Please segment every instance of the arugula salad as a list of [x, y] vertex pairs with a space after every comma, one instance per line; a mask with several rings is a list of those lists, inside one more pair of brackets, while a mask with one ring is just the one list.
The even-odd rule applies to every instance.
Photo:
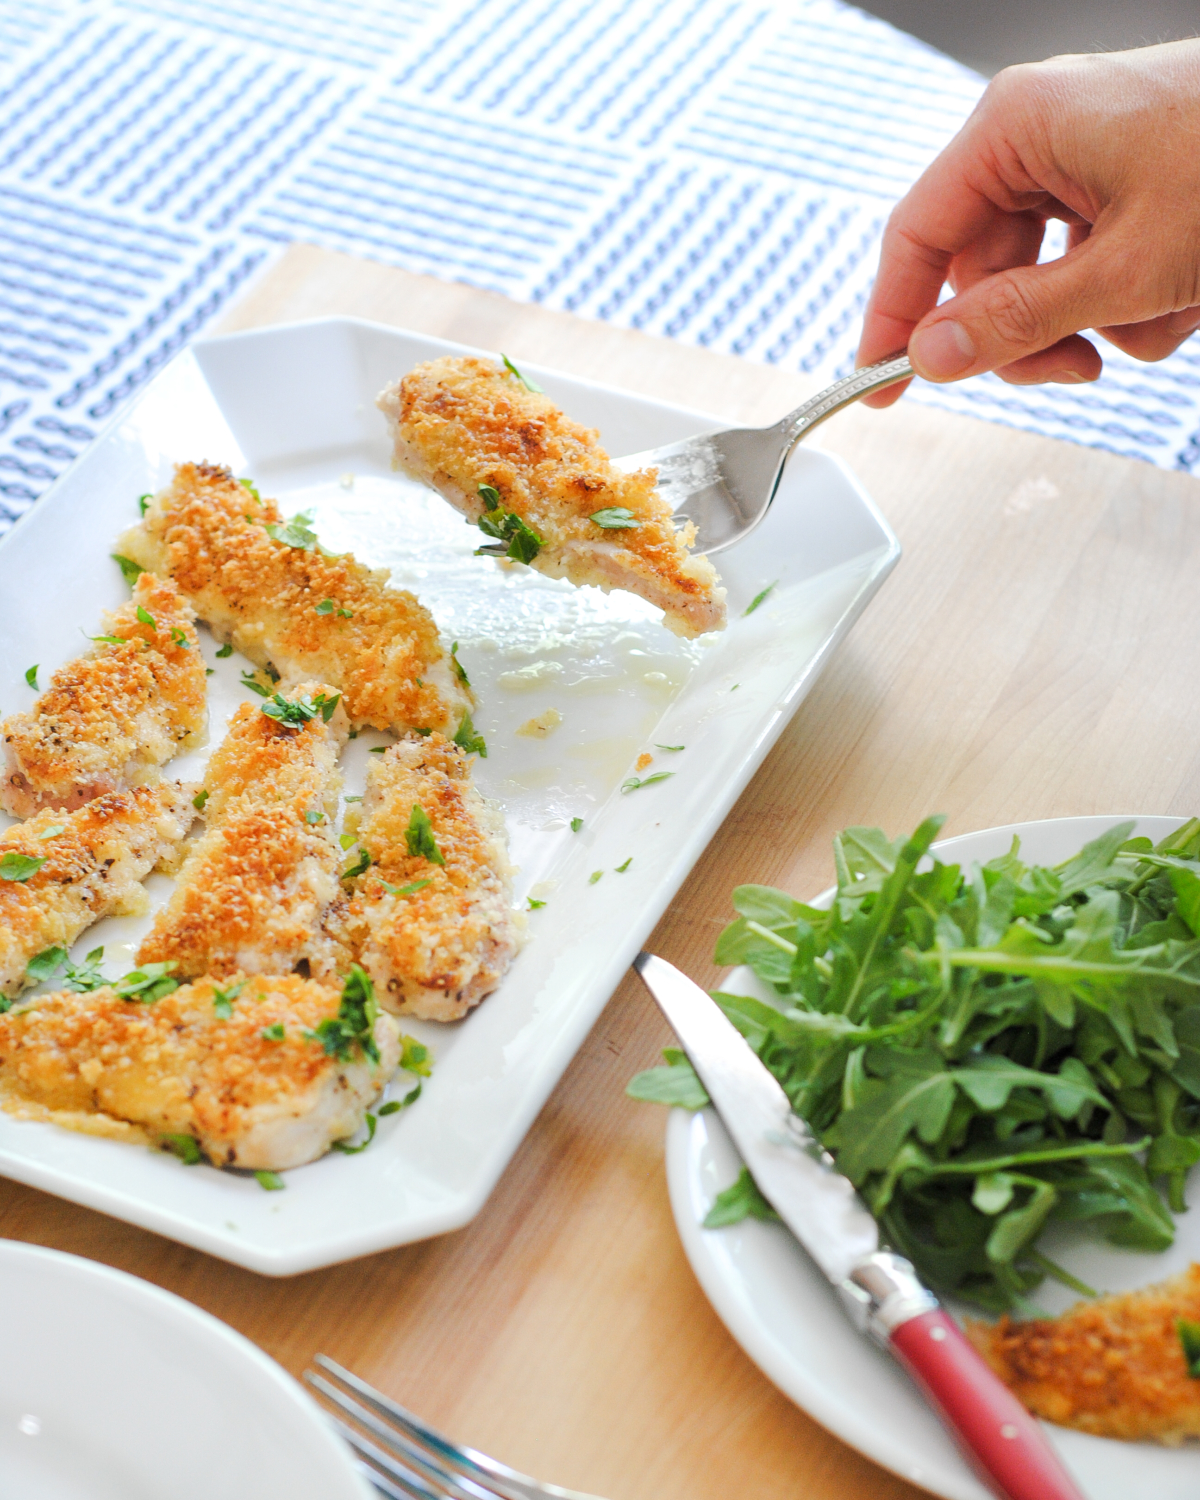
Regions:
[[[714, 997], [777, 1078], [879, 1221], [885, 1242], [910, 1258], [928, 1284], [995, 1312], [1028, 1307], [1028, 1296], [1048, 1275], [1087, 1295], [1088, 1289], [1038, 1248], [1043, 1228], [1054, 1220], [1081, 1223], [1117, 1246], [1155, 1252], [1172, 1244], [1188, 1171], [1200, 1158], [1200, 819], [1192, 819], [1157, 845], [1131, 835], [1134, 823], [1118, 824], [1056, 868], [1023, 863], [1018, 839], [1006, 855], [967, 869], [926, 856], [944, 819], [933, 816], [908, 839], [889, 840], [879, 828], [848, 828], [833, 840], [838, 889], [828, 910], [816, 909], [770, 887], [742, 885], [732, 895], [738, 916], [717, 941], [716, 963], [748, 966], [773, 994], [770, 1001], [718, 992]], [[700, 1108], [708, 1099], [682, 1051], [669, 1050], [666, 1065], [641, 1074], [628, 1087], [634, 1098]], [[771, 1211], [745, 1171], [705, 1221], [712, 1226]]]

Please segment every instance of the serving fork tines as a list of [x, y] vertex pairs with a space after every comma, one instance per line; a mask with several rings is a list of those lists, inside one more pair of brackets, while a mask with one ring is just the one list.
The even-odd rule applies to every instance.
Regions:
[[864, 396], [910, 378], [914, 372], [906, 354], [898, 354], [855, 371], [832, 384], [774, 424], [764, 428], [726, 429], [613, 460], [624, 473], [652, 467], [658, 470], [657, 489], [678, 518], [691, 521], [696, 526], [696, 552], [717, 553], [739, 541], [763, 520], [775, 495], [786, 459], [794, 446], [824, 419]]
[[355, 1452], [364, 1476], [383, 1494], [395, 1500], [545, 1500], [598, 1500], [592, 1496], [536, 1481], [471, 1448], [456, 1445], [412, 1413], [324, 1355], [317, 1354], [304, 1379], [337, 1414], [331, 1417], [335, 1428]]

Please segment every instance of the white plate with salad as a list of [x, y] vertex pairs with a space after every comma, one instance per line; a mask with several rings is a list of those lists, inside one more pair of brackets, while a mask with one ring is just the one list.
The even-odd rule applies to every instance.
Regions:
[[[884, 1467], [948, 1500], [987, 1500], [988, 1492], [962, 1460], [944, 1429], [891, 1358], [853, 1330], [828, 1284], [782, 1225], [751, 1218], [715, 1230], [701, 1227], [718, 1197], [738, 1180], [741, 1161], [714, 1111], [675, 1108], [669, 1118], [666, 1153], [672, 1208], [687, 1255], [705, 1292], [732, 1334], [768, 1377], [815, 1420]], [[1200, 1447], [1111, 1440], [1048, 1424], [1046, 1431], [1090, 1500], [1124, 1500], [1150, 1494], [1157, 1500], [1191, 1500], [1200, 1489]], [[1200, 1203], [1185, 1212], [1161, 1214], [1173, 1230], [1173, 1243], [1154, 1252], [1115, 1248], [1086, 1224], [1049, 1224], [1035, 1243], [1068, 1278], [1104, 1292], [1130, 1291], [1166, 1280], [1200, 1258]], [[1023, 860], [1041, 866], [1058, 866], [1122, 821], [1135, 823], [1128, 835], [1157, 843], [1181, 826], [1178, 818], [1146, 816], [1127, 821], [1115, 816], [1067, 818], [1006, 826], [949, 839], [933, 846], [940, 861], [968, 867], [1004, 857], [1018, 836]], [[1079, 1300], [1079, 1293], [1049, 1278], [1031, 1292], [1028, 1306], [1054, 1316]], [[723, 991], [781, 1005], [780, 996], [747, 966], [727, 975]], [[980, 1316], [979, 1308], [949, 1300], [955, 1315]], [[831, 888], [811, 904], [827, 911], [837, 892]], [[1196, 1168], [1191, 1175], [1189, 1200], [1197, 1199]]]

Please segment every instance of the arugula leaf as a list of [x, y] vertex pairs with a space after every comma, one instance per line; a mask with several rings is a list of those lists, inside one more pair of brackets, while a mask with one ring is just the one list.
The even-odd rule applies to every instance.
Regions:
[[765, 1221], [778, 1221], [779, 1216], [759, 1189], [748, 1169], [743, 1166], [735, 1183], [717, 1195], [702, 1224], [707, 1230], [736, 1224], [749, 1217]]
[[706, 1107], [711, 1100], [682, 1049], [667, 1048], [663, 1054], [667, 1065], [648, 1069], [636, 1075], [626, 1087], [626, 1094], [633, 1099], [682, 1107], [693, 1111]]
[[440, 866], [445, 866], [445, 860], [435, 840], [431, 822], [427, 814], [419, 804], [413, 804], [408, 826], [405, 832], [407, 851], [410, 856], [419, 857]]

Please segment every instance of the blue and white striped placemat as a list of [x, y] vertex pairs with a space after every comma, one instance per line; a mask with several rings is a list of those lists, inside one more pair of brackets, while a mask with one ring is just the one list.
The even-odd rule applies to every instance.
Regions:
[[[824, 378], [849, 369], [887, 210], [963, 121], [984, 86], [980, 77], [909, 37], [835, 0], [355, 0], [0, 0], [0, 530], [31, 505], [119, 407], [214, 318], [281, 246], [296, 238]], [[1018, 390], [989, 377], [949, 389], [918, 388], [910, 398], [1188, 470], [1200, 460], [1200, 355], [1191, 345], [1154, 367], [1111, 354], [1099, 385]]]

